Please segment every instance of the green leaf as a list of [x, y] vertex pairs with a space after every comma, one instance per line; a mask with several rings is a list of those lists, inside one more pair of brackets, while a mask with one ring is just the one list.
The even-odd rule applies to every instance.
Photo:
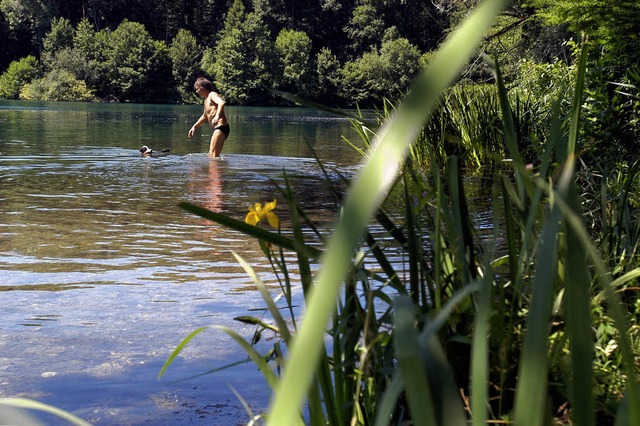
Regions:
[[[595, 425], [593, 383], [594, 342], [592, 330], [590, 290], [591, 280], [589, 273], [590, 266], [587, 262], [586, 250], [572, 227], [567, 225], [565, 230], [566, 240], [565, 280], [565, 317], [570, 345], [572, 368], [571, 383], [572, 420], [577, 424], [586, 426]], [[580, 206], [575, 183], [571, 182], [568, 198], [568, 204], [578, 215]]]
[[262, 373], [270, 387], [274, 388], [277, 382], [277, 378], [275, 374], [270, 368], [266, 359], [241, 336], [233, 330], [228, 327], [220, 325], [215, 325], [210, 327], [223, 331], [235, 340], [242, 348]]
[[396, 408], [397, 402], [402, 394], [404, 388], [404, 384], [400, 375], [395, 375], [387, 387], [376, 412], [375, 426], [388, 426]]
[[234, 320], [247, 324], [252, 325], [259, 325], [264, 328], [268, 329], [276, 333], [280, 332], [278, 328], [272, 325], [265, 322], [265, 321], [255, 317], [249, 316], [239, 316], [234, 318]]
[[[81, 426], [90, 426], [90, 424], [82, 419], [64, 410], [40, 402], [25, 398], [0, 398], [0, 405], [3, 405], [16, 408], [36, 410], [52, 414], [65, 420], [74, 425]], [[2, 417], [3, 424], [9, 424], [4, 422], [10, 420]]]
[[373, 145], [367, 162], [349, 191], [345, 200], [342, 218], [338, 223], [322, 257], [322, 265], [317, 277], [317, 283], [309, 298], [308, 308], [298, 334], [292, 343], [290, 360], [277, 387], [270, 408], [269, 425], [290, 425], [301, 424], [300, 407], [311, 386], [319, 362], [323, 341], [324, 330], [335, 308], [341, 284], [351, 266], [351, 259], [367, 225], [386, 196], [411, 145], [415, 140], [423, 124], [434, 111], [440, 93], [452, 83], [497, 15], [507, 3], [503, 0], [488, 0], [479, 5], [458, 30], [454, 31], [434, 57], [429, 69], [418, 78], [403, 103], [381, 129]]
[[166, 370], [189, 342], [196, 336], [209, 327], [205, 326], [199, 328], [192, 332], [184, 339], [180, 343], [174, 350], [166, 361], [158, 374], [158, 379], [160, 379]]
[[[610, 315], [618, 332], [618, 343], [624, 364], [624, 369], [627, 376], [627, 383], [626, 396], [632, 401], [640, 401], [640, 388], [636, 372], [636, 358], [632, 349], [629, 333], [629, 322], [626, 313], [623, 308], [619, 295], [613, 291], [611, 276], [584, 226], [581, 216], [575, 214], [566, 204], [560, 196], [556, 201], [557, 205], [563, 212], [565, 221], [572, 227], [577, 238], [579, 238], [596, 270], [598, 275], [598, 281]], [[636, 404], [628, 404], [630, 425], [640, 426], [640, 406]]]
[[537, 271], [532, 283], [533, 297], [526, 325], [526, 331], [523, 348], [521, 354], [516, 392], [515, 413], [515, 423], [535, 426], [542, 426], [546, 417], [547, 383], [547, 373], [548, 369], [547, 356], [547, 346], [550, 327], [553, 292], [553, 284], [556, 278], [557, 256], [557, 238], [560, 227], [560, 210], [556, 207], [552, 211], [545, 225], [539, 240], [538, 254], [536, 263]]
[[272, 330], [280, 333], [288, 345], [291, 339], [291, 335], [286, 323], [264, 283], [255, 272], [255, 271], [244, 259], [234, 252], [233, 255], [252, 279], [260, 291], [261, 295], [277, 325], [277, 328], [260, 321], [260, 324]]
[[580, 123], [580, 111], [582, 107], [582, 98], [584, 90], [584, 85], [586, 72], [587, 52], [588, 54], [587, 47], [586, 37], [583, 37], [578, 65], [578, 72], [573, 102], [568, 145], [566, 154], [571, 155], [575, 154], [578, 139], [578, 135]]
[[490, 319], [492, 315], [491, 298], [491, 278], [493, 275], [492, 271], [488, 271], [482, 281], [482, 287], [479, 295], [478, 308], [475, 321], [473, 337], [471, 367], [471, 407], [473, 426], [483, 426], [487, 424], [488, 416], [487, 402], [489, 399], [488, 391], [489, 375], [489, 354], [490, 350], [488, 342], [490, 330]]
[[411, 299], [405, 296], [401, 296], [396, 299], [395, 306], [395, 342], [399, 373], [405, 386], [405, 391], [413, 424], [418, 425], [437, 425], [435, 409], [427, 376], [427, 372], [423, 363], [423, 355], [418, 338], [418, 334], [415, 329], [416, 317], [415, 309]]

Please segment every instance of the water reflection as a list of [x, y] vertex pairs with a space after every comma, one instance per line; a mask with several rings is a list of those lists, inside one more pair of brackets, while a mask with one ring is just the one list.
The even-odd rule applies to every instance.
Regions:
[[[208, 332], [187, 348], [162, 383], [155, 380], [160, 367], [178, 343], [194, 328], [215, 324], [226, 325], [248, 337], [254, 330], [232, 320], [264, 305], [251, 280], [233, 258], [231, 251], [241, 254], [268, 285], [275, 286], [276, 280], [256, 241], [177, 208], [179, 202], [188, 201], [243, 221], [249, 205], [277, 199], [286, 230], [286, 207], [273, 183], [283, 186], [285, 171], [295, 198], [321, 231], [329, 233], [339, 209], [333, 189], [344, 190], [343, 178], [357, 171], [359, 157], [340, 139], [351, 130], [346, 120], [294, 110], [236, 108], [230, 113], [233, 135], [225, 146], [224, 161], [211, 161], [206, 154], [210, 135], [205, 133], [188, 142], [186, 130], [201, 107], [26, 103], [0, 102], [0, 194], [0, 270], [4, 309], [0, 334], [2, 384], [0, 396], [28, 396], [70, 410], [96, 424], [226, 424], [244, 414], [225, 382], [231, 383], [257, 412], [266, 406], [266, 388], [258, 372], [249, 365], [179, 385], [170, 382], [245, 358], [229, 336]], [[142, 159], [137, 155], [140, 145], [172, 149], [168, 157]], [[290, 277], [296, 281], [295, 260], [291, 258]], [[326, 167], [322, 170], [312, 156], [312, 148]], [[325, 170], [336, 188], [326, 187]], [[317, 243], [318, 237], [307, 231], [309, 243]]]
[[[321, 173], [311, 158], [310, 146], [333, 167], [348, 169], [358, 158], [339, 138], [351, 128], [345, 120], [293, 110], [236, 108], [231, 115], [234, 135], [225, 146], [224, 161], [210, 161], [206, 155], [209, 133], [187, 141], [186, 130], [201, 107], [10, 102], [0, 101], [0, 290], [5, 308], [0, 333], [2, 396], [27, 396], [68, 409], [96, 424], [150, 424], [165, 423], [218, 424], [243, 413], [227, 385], [213, 385], [210, 377], [183, 385], [155, 381], [158, 370], [178, 342], [197, 326], [223, 324], [249, 337], [253, 330], [232, 320], [263, 304], [251, 280], [233, 258], [232, 251], [242, 254], [269, 285], [276, 281], [254, 240], [178, 209], [179, 201], [188, 201], [242, 220], [249, 205], [278, 197], [273, 181], [280, 181], [286, 169], [316, 216], [322, 220], [326, 194], [318, 179]], [[169, 373], [169, 381], [234, 362], [245, 356], [227, 336], [211, 333], [186, 350]], [[254, 368], [248, 366], [216, 375], [214, 384], [229, 381], [258, 410], [266, 404], [266, 388]], [[168, 157], [143, 159], [137, 156], [140, 145], [173, 150]], [[208, 413], [203, 419], [195, 414], [198, 410]], [[326, 210], [327, 222], [335, 213]]]
[[220, 170], [223, 166], [224, 160], [214, 160], [206, 159], [193, 165], [193, 170], [190, 171], [188, 184], [190, 192], [197, 197], [198, 204], [212, 211], [220, 213], [223, 211], [223, 175]]

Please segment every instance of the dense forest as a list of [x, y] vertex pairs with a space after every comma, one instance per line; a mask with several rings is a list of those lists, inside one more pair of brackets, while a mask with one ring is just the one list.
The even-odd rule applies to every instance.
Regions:
[[[159, 2], [144, 0], [0, 0], [0, 98], [23, 99], [134, 102], [190, 103], [198, 101], [192, 90], [193, 80], [200, 75], [209, 76], [231, 105], [262, 105], [283, 103], [269, 90], [274, 88], [295, 93], [325, 104], [350, 107], [379, 105], [383, 99], [397, 100], [406, 90], [411, 80], [429, 60], [430, 54], [451, 30], [475, 6], [476, 0], [179, 0]], [[609, 56], [611, 76], [626, 84], [628, 77], [623, 71], [637, 58], [640, 8], [634, 0], [619, 1], [611, 8], [596, 0], [571, 1], [517, 0], [512, 3], [485, 40], [482, 50], [502, 60], [508, 80], [530, 79], [532, 66], [559, 63], [569, 67], [573, 60], [570, 43], [584, 30], [597, 37]], [[482, 83], [493, 78], [480, 58], [469, 64], [461, 78]], [[636, 35], [624, 40], [620, 34]]]

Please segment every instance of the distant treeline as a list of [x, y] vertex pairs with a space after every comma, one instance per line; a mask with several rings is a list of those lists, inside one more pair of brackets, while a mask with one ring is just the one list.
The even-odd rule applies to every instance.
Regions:
[[[431, 52], [478, 1], [470, 0], [174, 0], [160, 2], [144, 0], [0, 0], [0, 98], [14, 99], [127, 101], [134, 102], [199, 102], [191, 89], [195, 78], [201, 75], [209, 76], [230, 105], [273, 105], [284, 102], [269, 89], [283, 90], [332, 106], [378, 106], [383, 99], [399, 99], [406, 91], [410, 82], [428, 61]], [[562, 14], [573, 7], [571, 1], [515, 0], [505, 13], [483, 47], [485, 51], [507, 58], [507, 74], [523, 58], [539, 61], [569, 60], [564, 42], [572, 34], [562, 22]], [[462, 77], [474, 81], [492, 78], [482, 60], [470, 64]], [[584, 0], [585, 4], [599, 5], [596, 0]]]
[[230, 103], [248, 105], [279, 102], [267, 89], [276, 88], [335, 105], [375, 102], [384, 96], [399, 97], [419, 70], [422, 55], [436, 46], [449, 26], [449, 11], [436, 3], [419, 1], [302, 1], [181, 0], [162, 2], [119, 0], [106, 2], [95, 0], [1, 0], [0, 5], [0, 74], [11, 72], [0, 80], [0, 98], [58, 99], [148, 102], [194, 102], [192, 83], [197, 75], [209, 75]]

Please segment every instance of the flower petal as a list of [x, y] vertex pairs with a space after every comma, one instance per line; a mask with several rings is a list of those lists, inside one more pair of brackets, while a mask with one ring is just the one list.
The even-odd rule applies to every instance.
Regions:
[[246, 215], [245, 219], [245, 223], [255, 226], [256, 225], [260, 222], [260, 215], [253, 211], [251, 211]]
[[264, 209], [264, 213], [266, 213], [272, 211], [274, 208], [275, 210], [277, 200], [275, 199], [271, 202], [265, 202]]
[[279, 225], [279, 219], [277, 215], [275, 213], [271, 212], [267, 212], [266, 217], [270, 226], [276, 229], [278, 229]]

